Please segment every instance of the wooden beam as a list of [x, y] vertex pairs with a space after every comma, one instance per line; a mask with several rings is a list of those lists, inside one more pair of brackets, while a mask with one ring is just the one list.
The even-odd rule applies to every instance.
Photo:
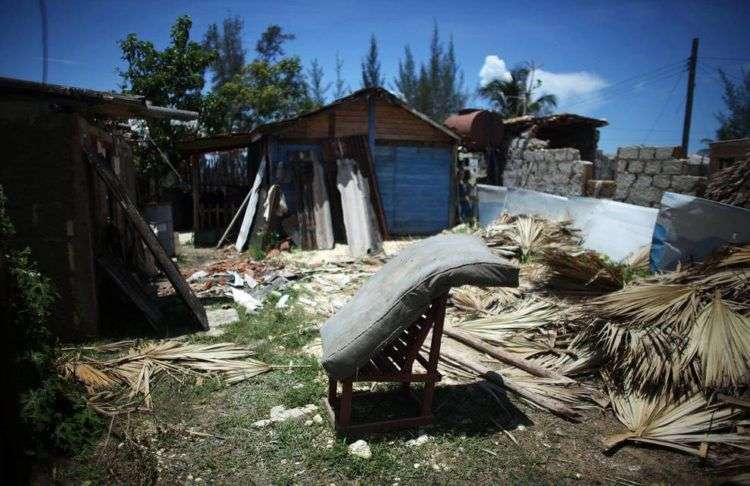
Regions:
[[567, 377], [549, 369], [536, 364], [526, 359], [518, 357], [498, 347], [491, 346], [463, 331], [458, 330], [452, 327], [448, 327], [443, 331], [446, 335], [476, 350], [487, 354], [505, 363], [518, 368], [535, 376], [549, 378], [565, 382], [573, 383], [574, 381]]
[[193, 224], [194, 240], [197, 233], [200, 229], [200, 171], [199, 158], [195, 155], [190, 155], [191, 176], [191, 180], [193, 204]]

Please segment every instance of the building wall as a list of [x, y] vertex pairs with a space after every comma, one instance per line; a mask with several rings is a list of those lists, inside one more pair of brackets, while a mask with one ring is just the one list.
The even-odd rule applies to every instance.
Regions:
[[435, 234], [450, 226], [451, 201], [451, 191], [453, 168], [453, 152], [451, 147], [425, 147], [402, 145], [376, 145], [374, 157], [374, 166], [389, 233], [397, 235]]
[[89, 174], [80, 156], [80, 118], [73, 114], [52, 112], [46, 103], [32, 101], [0, 100], [0, 138], [3, 148], [3, 159], [0, 165], [0, 180], [8, 200], [8, 212], [17, 231], [17, 241], [31, 249], [33, 259], [37, 261], [39, 270], [52, 280], [58, 299], [50, 318], [52, 330], [63, 339], [80, 339], [97, 334], [98, 311], [92, 233], [92, 194], [89, 190]]
[[[366, 135], [368, 131], [368, 124], [367, 101], [362, 98], [329, 109], [298, 121], [288, 128], [277, 133], [279, 139], [326, 139], [356, 135]], [[377, 99], [375, 103], [375, 123], [376, 129], [375, 138], [379, 140], [404, 141], [411, 141], [454, 144], [453, 139], [441, 131], [422, 120], [403, 108], [389, 103], [381, 99]]]
[[701, 195], [707, 178], [690, 174], [690, 167], [687, 160], [676, 158], [680, 153], [680, 147], [619, 147], [615, 160], [616, 174], [615, 181], [617, 185], [614, 199], [620, 201], [638, 205], [654, 207], [658, 206], [664, 191], [693, 195]]
[[579, 196], [586, 194], [586, 181], [592, 177], [593, 166], [591, 162], [580, 160], [579, 150], [569, 148], [547, 149], [532, 142], [528, 145], [521, 147], [511, 147], [508, 153], [503, 174], [503, 185], [507, 187], [517, 187], [564, 196]]

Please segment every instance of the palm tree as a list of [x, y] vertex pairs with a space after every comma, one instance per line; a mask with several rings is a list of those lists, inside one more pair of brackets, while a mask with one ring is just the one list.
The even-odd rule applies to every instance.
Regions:
[[544, 94], [534, 99], [533, 94], [543, 85], [540, 79], [533, 80], [534, 68], [521, 67], [513, 69], [510, 73], [510, 80], [497, 79], [478, 89], [479, 96], [488, 99], [495, 109], [505, 118], [527, 115], [543, 115], [551, 113], [557, 105], [557, 96], [550, 94]]

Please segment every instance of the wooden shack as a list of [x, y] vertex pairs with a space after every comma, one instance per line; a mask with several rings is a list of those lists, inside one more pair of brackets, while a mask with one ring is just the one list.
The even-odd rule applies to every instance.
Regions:
[[738, 161], [743, 161], [750, 158], [750, 138], [742, 138], [744, 139], [725, 140], [709, 143], [710, 150], [709, 155], [710, 160], [708, 172], [711, 176], [713, 173], [735, 164]]
[[[194, 119], [197, 113], [151, 106], [144, 98], [5, 78], [0, 78], [0, 138], [3, 148], [3, 159], [0, 165], [0, 182], [7, 198], [7, 211], [16, 229], [17, 241], [29, 247], [40, 271], [51, 279], [58, 298], [50, 317], [52, 329], [63, 340], [76, 340], [101, 334], [102, 308], [119, 300], [144, 311], [151, 321], [158, 320], [159, 311], [148, 303], [147, 280], [156, 270], [155, 262], [162, 267], [166, 263], [147, 246], [155, 241], [152, 233], [144, 246], [143, 230], [149, 230], [131, 203], [136, 200], [136, 173], [131, 148], [112, 120], [147, 117]], [[174, 278], [174, 268], [166, 269]]]
[[[343, 145], [361, 153], [361, 157], [369, 159], [373, 169], [374, 189], [380, 199], [388, 235], [433, 234], [453, 225], [455, 212], [455, 174], [456, 152], [459, 137], [451, 130], [410, 107], [389, 91], [379, 87], [362, 89], [320, 108], [290, 119], [260, 126], [249, 133], [231, 134], [188, 140], [178, 145], [178, 149], [197, 166], [200, 154], [246, 147], [248, 151], [248, 180], [253, 180], [262, 158], [268, 158], [268, 183], [280, 185], [287, 208], [295, 212], [299, 195], [294, 166], [300, 161], [316, 160], [325, 164], [334, 223], [337, 227], [335, 184], [336, 157]], [[201, 181], [194, 182], [195, 214], [201, 215]], [[198, 178], [202, 170], [195, 167], [193, 174]], [[195, 220], [195, 227], [203, 227], [203, 221]], [[355, 143], [354, 139], [361, 139], [364, 143]]]

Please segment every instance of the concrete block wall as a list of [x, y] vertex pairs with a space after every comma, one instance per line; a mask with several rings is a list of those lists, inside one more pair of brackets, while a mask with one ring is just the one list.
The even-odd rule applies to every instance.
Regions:
[[680, 151], [680, 147], [636, 147], [619, 147], [615, 161], [616, 174], [615, 179], [617, 185], [614, 197], [615, 200], [643, 206], [655, 207], [659, 205], [663, 192], [667, 191], [691, 195], [701, 195], [706, 181], [705, 177], [690, 175], [690, 169], [687, 160], [678, 158]]
[[586, 191], [586, 181], [593, 176], [593, 163], [586, 161], [582, 161], [578, 150], [571, 148], [550, 149], [533, 147], [527, 148], [510, 149], [503, 174], [503, 184], [507, 187], [517, 187], [564, 196], [577, 196], [584, 195]]

